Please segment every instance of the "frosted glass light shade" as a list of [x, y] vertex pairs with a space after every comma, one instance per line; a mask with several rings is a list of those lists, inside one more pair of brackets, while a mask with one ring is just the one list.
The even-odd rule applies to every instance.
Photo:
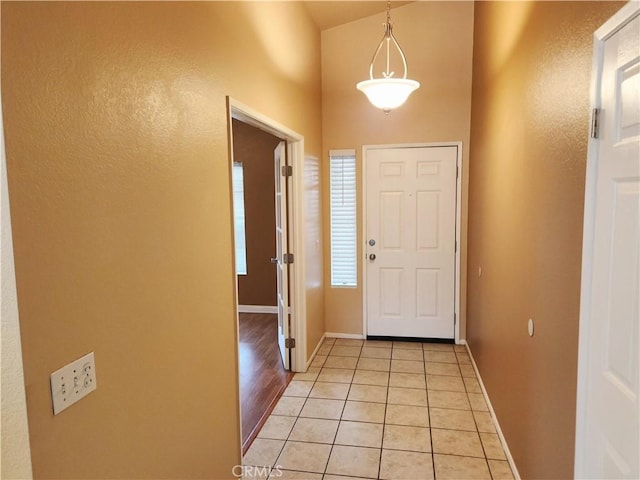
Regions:
[[386, 113], [402, 105], [413, 91], [420, 87], [420, 83], [414, 80], [404, 79], [383, 78], [381, 79], [373, 79], [360, 82], [357, 85], [357, 89], [363, 92], [374, 106], [381, 109]]

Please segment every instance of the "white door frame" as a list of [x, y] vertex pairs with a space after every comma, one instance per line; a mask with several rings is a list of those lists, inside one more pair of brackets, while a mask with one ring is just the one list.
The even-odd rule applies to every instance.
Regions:
[[[595, 229], [596, 199], [596, 191], [598, 168], [598, 141], [589, 135], [586, 168], [582, 266], [579, 330], [577, 386], [575, 452], [574, 467], [576, 478], [582, 473], [582, 468], [589, 453], [586, 449], [586, 430], [587, 424], [586, 411], [588, 392], [588, 377], [589, 343], [591, 320], [590, 314], [591, 296], [591, 280], [593, 265], [593, 245]], [[605, 41], [615, 33], [629, 21], [639, 14], [640, 6], [638, 2], [630, 1], [598, 29], [594, 34], [594, 40], [590, 97], [590, 105], [592, 109], [601, 107], [600, 93]]]
[[[304, 245], [303, 215], [304, 199], [304, 137], [296, 132], [256, 111], [232, 98], [227, 96], [228, 129], [230, 166], [233, 162], [232, 133], [232, 119], [236, 119], [286, 141], [288, 158], [293, 168], [292, 191], [288, 197], [289, 205], [289, 235], [290, 253], [294, 253], [294, 261], [289, 271], [289, 306], [291, 314], [290, 337], [296, 339], [296, 346], [291, 352], [290, 370], [294, 372], [299, 371], [304, 371], [306, 367], [306, 298], [304, 284], [306, 267]], [[237, 291], [237, 283], [234, 278], [236, 301], [238, 296]], [[236, 302], [236, 319], [238, 316], [238, 307]]]
[[456, 188], [456, 231], [455, 236], [457, 248], [455, 250], [455, 265], [454, 310], [455, 320], [454, 339], [456, 344], [461, 343], [460, 336], [460, 290], [461, 250], [461, 232], [462, 178], [462, 141], [456, 142], [417, 143], [399, 144], [367, 145], [362, 146], [362, 211], [362, 221], [361, 250], [363, 258], [363, 337], [367, 337], [367, 271], [366, 250], [364, 246], [367, 236], [367, 217], [366, 213], [367, 199], [366, 171], [367, 163], [367, 152], [370, 150], [400, 148], [441, 147], [457, 147], [456, 165], [457, 169]]

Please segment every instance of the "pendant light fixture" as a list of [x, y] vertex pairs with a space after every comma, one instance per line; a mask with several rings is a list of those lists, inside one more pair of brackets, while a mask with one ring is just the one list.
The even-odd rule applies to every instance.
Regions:
[[[420, 86], [419, 82], [407, 78], [407, 64], [405, 55], [393, 34], [390, 13], [390, 0], [387, 3], [387, 19], [384, 25], [384, 34], [375, 52], [370, 65], [370, 79], [357, 83], [357, 89], [363, 92], [374, 106], [381, 109], [387, 114], [392, 110], [400, 106], [406, 101], [410, 94]], [[404, 72], [402, 78], [393, 78], [394, 72], [390, 71], [390, 52], [391, 42], [399, 53], [402, 60]], [[373, 75], [374, 63], [380, 51], [385, 43], [386, 63], [386, 70], [382, 73], [383, 77], [374, 79]]]

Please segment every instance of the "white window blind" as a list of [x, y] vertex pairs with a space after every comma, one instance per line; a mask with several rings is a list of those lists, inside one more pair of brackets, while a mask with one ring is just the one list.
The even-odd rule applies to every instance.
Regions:
[[234, 218], [235, 242], [236, 275], [247, 275], [246, 250], [245, 219], [244, 196], [244, 190], [243, 167], [242, 163], [234, 162], [232, 173]]
[[330, 225], [331, 247], [331, 285], [341, 287], [355, 287], [357, 283], [357, 249], [356, 226], [356, 165], [355, 150], [331, 150], [330, 155]]

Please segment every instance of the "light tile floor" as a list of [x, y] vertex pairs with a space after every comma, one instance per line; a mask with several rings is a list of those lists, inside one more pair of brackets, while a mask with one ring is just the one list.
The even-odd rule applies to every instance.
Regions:
[[295, 376], [244, 458], [245, 478], [312, 480], [369, 479], [437, 480], [458, 479], [514, 479], [465, 347], [444, 344], [326, 339], [308, 371]]

